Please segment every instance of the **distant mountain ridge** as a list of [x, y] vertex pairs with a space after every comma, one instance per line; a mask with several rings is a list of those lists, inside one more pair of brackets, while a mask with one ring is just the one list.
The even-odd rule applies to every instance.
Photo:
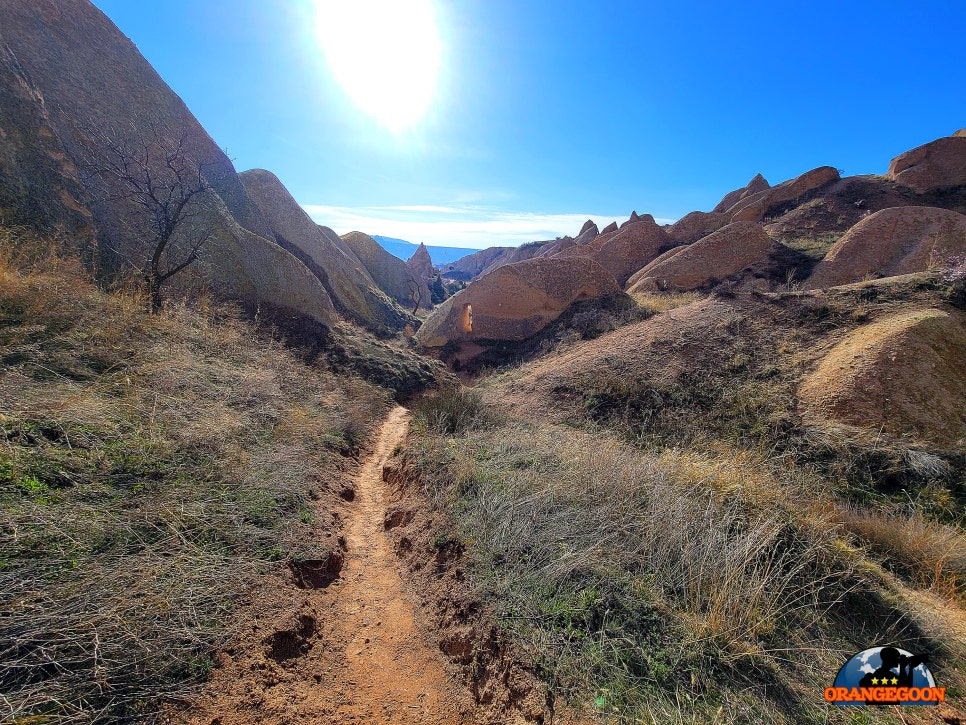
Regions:
[[[371, 235], [385, 250], [406, 262], [416, 251], [419, 245], [405, 240], [377, 235]], [[454, 262], [477, 251], [473, 249], [426, 245], [434, 265], [437, 267]]]

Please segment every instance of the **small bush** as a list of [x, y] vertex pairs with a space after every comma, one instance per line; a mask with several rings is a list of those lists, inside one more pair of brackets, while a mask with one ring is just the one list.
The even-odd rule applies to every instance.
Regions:
[[441, 435], [461, 435], [474, 428], [483, 428], [492, 422], [493, 418], [487, 409], [479, 393], [470, 389], [462, 388], [446, 388], [426, 395], [415, 405], [415, 412], [419, 420], [429, 429]]

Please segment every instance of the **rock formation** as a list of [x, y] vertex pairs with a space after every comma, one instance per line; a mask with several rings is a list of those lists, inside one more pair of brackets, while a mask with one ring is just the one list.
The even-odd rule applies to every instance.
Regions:
[[409, 317], [380, 290], [358, 258], [332, 230], [317, 225], [298, 204], [273, 173], [257, 169], [244, 172], [239, 175], [245, 190], [254, 202], [279, 245], [297, 257], [319, 279], [339, 312], [379, 333], [403, 328]]
[[746, 195], [724, 212], [734, 221], [746, 221], [759, 222], [776, 207], [799, 201], [803, 197], [839, 179], [838, 171], [834, 167], [822, 166], [807, 172], [793, 179], [755, 193]]
[[914, 206], [884, 209], [858, 222], [832, 247], [806, 282], [809, 288], [827, 287], [857, 282], [869, 277], [886, 277], [935, 269], [950, 263], [952, 257], [966, 255], [966, 216], [946, 209]]
[[618, 230], [618, 225], [616, 221], [614, 221], [609, 224], [602, 230], [601, 229], [601, 234], [606, 234]]
[[666, 229], [669, 238], [675, 242], [685, 244], [695, 241], [721, 228], [729, 223], [730, 219], [726, 214], [712, 212], [708, 213], [699, 211], [695, 211], [686, 215]]
[[595, 260], [615, 277], [618, 283], [623, 285], [630, 276], [655, 258], [674, 243], [650, 215], [637, 217], [635, 213], [636, 221], [627, 222], [616, 231], [598, 237], [586, 245], [565, 250], [556, 258], [588, 257]]
[[955, 135], [951, 137], [941, 138], [901, 154], [891, 161], [887, 174], [889, 179], [918, 193], [924, 193], [940, 189], [966, 185], [966, 136]]
[[832, 420], [862, 428], [874, 437], [882, 431], [894, 436], [914, 436], [952, 447], [963, 444], [966, 431], [966, 340], [966, 316], [959, 312], [930, 309], [901, 312], [858, 329], [835, 346], [803, 383], [799, 392], [806, 418], [821, 426]]
[[500, 267], [475, 281], [439, 306], [424, 323], [416, 335], [416, 341], [426, 348], [439, 348], [451, 343], [469, 343], [484, 344], [489, 341], [517, 341], [530, 337], [550, 323], [574, 302], [619, 293], [620, 288], [612, 276], [593, 260], [580, 258], [564, 259], [554, 258], [530, 260]]
[[420, 307], [427, 309], [432, 308], [431, 295], [425, 279], [417, 277], [406, 263], [388, 252], [373, 238], [361, 232], [354, 231], [342, 236], [342, 240], [364, 266], [369, 275], [381, 290], [407, 310], [412, 310], [418, 297]]
[[494, 261], [515, 248], [509, 247], [490, 247], [470, 254], [442, 268], [442, 277], [458, 280], [468, 281], [477, 277]]
[[[138, 131], [149, 124], [183, 136], [189, 162], [202, 168], [213, 190], [199, 197], [194, 223], [211, 233], [196, 268], [215, 292], [242, 299], [259, 300], [301, 313], [330, 326], [336, 318], [325, 288], [300, 261], [276, 245], [272, 234], [239, 181], [229, 160], [133, 45], [98, 9], [85, 0], [3, 0], [0, 36], [4, 114], [4, 170], [5, 204], [18, 206], [19, 214], [40, 220], [39, 225], [59, 224], [80, 231], [92, 220], [98, 243], [97, 255], [101, 271], [124, 267], [126, 259], [143, 265], [151, 241], [131, 229], [137, 210], [129, 201], [111, 195], [86, 208], [85, 189], [77, 186], [73, 169], [98, 152], [96, 134], [114, 132], [136, 142]], [[37, 134], [45, 140], [50, 161], [43, 170], [46, 218], [36, 216], [29, 206], [44, 197], [33, 196], [25, 202], [21, 191], [24, 183], [37, 184], [37, 154], [24, 143], [37, 144]]]
[[689, 290], [706, 286], [712, 281], [728, 278], [752, 264], [766, 260], [775, 248], [775, 243], [757, 224], [750, 222], [735, 222], [690, 245], [670, 250], [637, 272], [629, 281], [628, 292], [636, 292], [672, 289]]
[[417, 249], [406, 263], [409, 268], [417, 278], [427, 281], [432, 280], [435, 276], [435, 270], [428, 250], [422, 242]]
[[759, 173], [744, 187], [735, 190], [726, 194], [718, 204], [712, 211], [712, 213], [724, 213], [742, 199], [770, 188], [770, 186], [766, 179]]

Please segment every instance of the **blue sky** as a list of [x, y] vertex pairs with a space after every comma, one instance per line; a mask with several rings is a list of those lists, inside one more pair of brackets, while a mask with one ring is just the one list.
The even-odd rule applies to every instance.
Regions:
[[353, 229], [431, 244], [478, 247], [574, 234], [589, 215], [602, 226], [635, 210], [666, 220], [713, 207], [722, 196], [760, 172], [774, 184], [826, 163], [851, 174], [884, 173], [892, 156], [966, 126], [966, 2], [914, 0], [907, 2], [578, 2], [571, 0], [393, 0], [430, 3], [439, 60], [426, 113], [400, 129], [367, 111], [338, 77], [324, 45], [338, 41], [371, 67], [393, 69], [398, 63], [379, 60], [384, 44], [422, 37], [411, 29], [400, 38], [398, 17], [381, 29], [379, 12], [369, 12], [366, 38], [320, 31], [321, 0], [94, 0], [129, 37], [241, 169], [270, 168], [316, 220], [344, 233]]

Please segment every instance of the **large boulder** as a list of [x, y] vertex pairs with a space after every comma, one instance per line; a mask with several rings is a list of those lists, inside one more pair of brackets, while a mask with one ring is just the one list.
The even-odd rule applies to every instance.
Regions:
[[432, 308], [431, 295], [426, 280], [417, 276], [404, 261], [389, 253], [374, 239], [368, 235], [357, 231], [342, 235], [341, 239], [363, 265], [370, 276], [380, 289], [406, 309], [412, 308], [418, 298], [420, 307], [428, 309]]
[[745, 221], [758, 222], [777, 208], [800, 201], [804, 197], [840, 179], [837, 169], [829, 166], [822, 166], [807, 172], [795, 178], [759, 192], [748, 195], [737, 202], [725, 212], [734, 221]]
[[[272, 233], [242, 186], [229, 159], [133, 45], [104, 14], [86, 0], [2, 0], [0, 38], [4, 119], [5, 169], [0, 184], [11, 190], [6, 198], [21, 198], [24, 183], [38, 187], [31, 198], [57, 214], [67, 229], [84, 230], [92, 217], [97, 236], [99, 272], [142, 266], [150, 256], [154, 240], [142, 233], [141, 212], [120, 180], [108, 179], [109, 189], [97, 189], [97, 203], [86, 204], [85, 193], [95, 196], [90, 174], [73, 172], [91, 161], [104, 162], [106, 152], [99, 137], [107, 134], [126, 144], [137, 145], [150, 127], [181, 139], [186, 168], [203, 175], [212, 189], [197, 197], [190, 228], [209, 235], [196, 269], [213, 291], [241, 299], [271, 303], [332, 325], [336, 318], [325, 288], [296, 258], [276, 245]], [[36, 132], [52, 162], [38, 175], [35, 153], [10, 150]], [[176, 235], [171, 244], [175, 250], [185, 242]], [[50, 219], [40, 219], [38, 227], [49, 226]]]
[[591, 242], [583, 246], [576, 246], [561, 252], [555, 258], [564, 258], [587, 257], [593, 259], [613, 275], [622, 287], [631, 275], [661, 254], [666, 249], [675, 245], [663, 228], [656, 223], [649, 214], [637, 217], [635, 213], [636, 220], [626, 223], [617, 230], [599, 236]]
[[893, 436], [927, 440], [952, 447], [963, 447], [966, 428], [966, 316], [959, 312], [931, 308], [899, 313], [860, 328], [835, 346], [804, 381], [799, 391], [805, 418], [822, 427], [833, 421], [862, 428], [876, 438], [883, 432]]
[[724, 213], [742, 199], [770, 188], [770, 186], [766, 179], [759, 173], [744, 187], [735, 190], [725, 195], [712, 211], [712, 213]]
[[723, 227], [729, 223], [730, 219], [726, 214], [711, 212], [694, 211], [686, 215], [669, 227], [666, 232], [672, 241], [683, 244], [691, 243]]
[[891, 161], [887, 174], [889, 179], [918, 193], [925, 193], [939, 189], [966, 185], [966, 136], [956, 135], [935, 140], [899, 155]]
[[640, 292], [670, 289], [689, 290], [707, 286], [710, 282], [731, 277], [750, 265], [767, 260], [775, 250], [777, 245], [758, 225], [750, 222], [735, 222], [717, 231], [692, 244], [663, 255], [640, 270], [633, 276], [627, 292]]
[[557, 259], [534, 259], [500, 267], [475, 281], [439, 306], [424, 323], [415, 336], [423, 347], [438, 348], [451, 343], [484, 343], [492, 341], [519, 341], [534, 335], [553, 321], [574, 302], [620, 293], [620, 287], [611, 275], [593, 260], [580, 258]]
[[857, 282], [869, 277], [885, 277], [925, 271], [940, 267], [956, 256], [966, 254], [966, 216], [946, 209], [913, 206], [884, 209], [858, 222], [835, 243], [807, 281], [808, 288], [821, 288]]
[[239, 175], [245, 190], [255, 202], [262, 216], [270, 227], [278, 244], [296, 256], [314, 273], [328, 293], [339, 312], [378, 333], [401, 329], [410, 321], [408, 316], [378, 287], [361, 262], [348, 247], [332, 230], [316, 224], [295, 200], [273, 173], [256, 168]]

